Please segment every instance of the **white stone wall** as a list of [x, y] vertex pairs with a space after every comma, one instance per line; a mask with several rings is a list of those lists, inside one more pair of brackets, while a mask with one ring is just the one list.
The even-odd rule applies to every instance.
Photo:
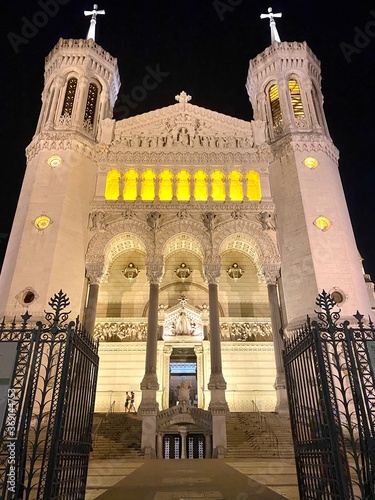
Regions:
[[[223, 375], [227, 383], [226, 396], [230, 411], [251, 411], [253, 400], [261, 411], [273, 411], [276, 403], [275, 391], [273, 387], [276, 375], [272, 343], [266, 342], [262, 343], [242, 342], [222, 342]], [[124, 411], [124, 405], [125, 391], [135, 391], [136, 408], [141, 400], [140, 383], [143, 377], [146, 349], [146, 343], [120, 343], [102, 342], [99, 351], [100, 361], [95, 411], [106, 412], [110, 404], [115, 400], [114, 411]], [[160, 387], [157, 397], [160, 409], [164, 409], [169, 398], [163, 397], [166, 387], [169, 370], [169, 364], [163, 354], [164, 342], [158, 341], [158, 359], [157, 374]], [[207, 388], [210, 374], [210, 350], [208, 341], [204, 341], [200, 344], [203, 348], [203, 371], [198, 373], [197, 388], [203, 388], [203, 407], [207, 410], [210, 400], [210, 392]], [[179, 342], [178, 347], [183, 346]]]

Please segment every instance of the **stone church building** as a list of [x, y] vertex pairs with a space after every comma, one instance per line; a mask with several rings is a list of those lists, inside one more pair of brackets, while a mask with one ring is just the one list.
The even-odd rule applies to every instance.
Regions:
[[[120, 87], [117, 60], [92, 40], [59, 40], [46, 59], [42, 106], [35, 134], [27, 150], [27, 168], [1, 277], [0, 314], [11, 318], [28, 310], [34, 319], [42, 318], [50, 297], [61, 288], [69, 296], [73, 318], [79, 314], [87, 328], [100, 342], [100, 363], [96, 403], [96, 411], [124, 411], [125, 391], [134, 391], [137, 414], [142, 420], [142, 448], [147, 456], [161, 456], [166, 447], [181, 446], [186, 456], [189, 446], [197, 446], [201, 456], [222, 456], [226, 446], [226, 415], [228, 411], [251, 411], [256, 406], [261, 410], [288, 413], [282, 357], [282, 335], [299, 326], [308, 314], [314, 314], [315, 298], [323, 289], [330, 292], [346, 317], [359, 310], [364, 314], [371, 314], [372, 284], [365, 283], [338, 170], [338, 152], [329, 135], [323, 108], [320, 63], [305, 42], [274, 42], [250, 62], [246, 86], [255, 117], [250, 123], [194, 105], [194, 98], [184, 92], [172, 97], [170, 106], [116, 122], [111, 116]], [[166, 441], [166, 437], [180, 436], [184, 439]]]

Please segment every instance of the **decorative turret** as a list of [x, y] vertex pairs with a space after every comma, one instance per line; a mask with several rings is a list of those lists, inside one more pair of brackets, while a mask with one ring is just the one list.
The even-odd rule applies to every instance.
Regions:
[[290, 132], [312, 132], [329, 136], [323, 109], [323, 97], [321, 91], [321, 82], [320, 63], [305, 42], [275, 42], [250, 62], [246, 87], [254, 110], [254, 118], [268, 122], [269, 139], [273, 141]]
[[42, 97], [43, 104], [36, 133], [53, 130], [61, 132], [68, 131], [76, 131], [91, 139], [96, 139], [99, 130], [99, 122], [106, 118], [112, 118], [113, 109], [120, 86], [120, 82], [117, 64], [117, 60], [95, 43], [93, 39], [83, 40], [67, 40], [61, 39], [47, 57], [45, 64], [45, 85]]
[[349, 316], [357, 310], [371, 312], [356, 245], [338, 170], [338, 152], [329, 135], [323, 109], [323, 97], [321, 91], [320, 63], [305, 42], [278, 42], [274, 14], [269, 13], [273, 43], [250, 62], [246, 87], [253, 107], [255, 120], [261, 120], [266, 123], [268, 140], [274, 157], [269, 167], [271, 192], [276, 208], [276, 224], [278, 244], [281, 257], [281, 272], [280, 291], [283, 304], [285, 324], [291, 328], [304, 321], [306, 313], [314, 314], [315, 298], [324, 289], [333, 295], [343, 314]]

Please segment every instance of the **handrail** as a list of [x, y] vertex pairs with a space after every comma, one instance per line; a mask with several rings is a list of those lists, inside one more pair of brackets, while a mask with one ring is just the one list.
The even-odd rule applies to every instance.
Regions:
[[255, 401], [252, 400], [252, 408], [254, 413], [256, 414], [257, 418], [260, 428], [260, 432], [263, 433], [263, 432], [267, 434], [272, 440], [272, 445], [276, 445], [277, 451], [278, 453], [278, 438], [272, 428], [267, 421], [266, 417], [263, 415], [261, 413], [255, 402]]
[[102, 416], [100, 420], [95, 429], [95, 430], [92, 434], [92, 441], [94, 447], [96, 437], [99, 429], [101, 427], [102, 423], [107, 421], [108, 417], [112, 412], [113, 414], [113, 409], [116, 402], [114, 401], [112, 402], [111, 402], [107, 412], [104, 416]]

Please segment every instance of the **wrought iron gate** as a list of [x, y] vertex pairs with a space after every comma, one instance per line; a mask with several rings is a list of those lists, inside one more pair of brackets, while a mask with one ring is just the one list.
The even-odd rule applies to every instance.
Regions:
[[375, 499], [375, 384], [374, 380], [375, 364], [375, 328], [371, 320], [367, 326], [363, 322], [363, 316], [358, 313], [354, 316], [357, 323], [354, 328], [348, 321], [340, 322], [340, 313], [332, 311], [336, 305], [329, 294], [323, 291], [318, 297], [316, 303], [321, 309], [318, 313], [318, 321], [311, 321], [309, 317], [303, 328], [286, 340], [284, 358], [291, 422], [295, 451], [300, 499]]
[[78, 321], [67, 322], [69, 313], [64, 310], [70, 305], [68, 297], [61, 291], [50, 300], [49, 304], [53, 311], [45, 314], [46, 323], [38, 322], [30, 327], [30, 315], [26, 312], [23, 316], [21, 325], [14, 321], [8, 328], [4, 322], [0, 325], [0, 347], [6, 343], [16, 343], [14, 369], [8, 384], [6, 407], [0, 435], [0, 497], [7, 500], [20, 499], [25, 500], [84, 499], [91, 439], [91, 432], [98, 367], [98, 345], [79, 326]]

